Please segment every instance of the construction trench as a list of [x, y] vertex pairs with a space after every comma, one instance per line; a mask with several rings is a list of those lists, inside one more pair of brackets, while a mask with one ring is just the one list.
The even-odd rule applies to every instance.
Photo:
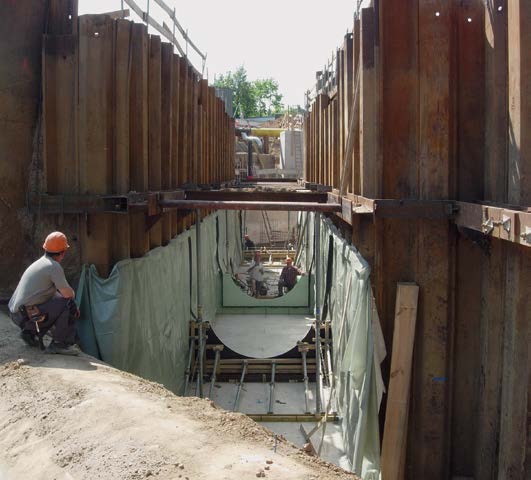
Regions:
[[[146, 25], [126, 20], [123, 14], [78, 16], [76, 0], [13, 1], [0, 20], [0, 123], [1, 259], [0, 297], [7, 302], [25, 268], [41, 254], [42, 239], [52, 230], [63, 230], [71, 240], [64, 271], [76, 289], [81, 315], [77, 329], [86, 364], [71, 363], [76, 376], [105, 384], [90, 401], [112, 410], [115, 384], [127, 381], [106, 378], [108, 365], [162, 385], [170, 392], [140, 381], [137, 395], [155, 395], [143, 408], [171, 397], [170, 412], [192, 412], [185, 440], [221, 438], [195, 465], [190, 478], [252, 478], [266, 453], [287, 470], [259, 469], [256, 475], [274, 478], [349, 478], [346, 472], [327, 468], [316, 456], [364, 479], [526, 479], [531, 471], [530, 333], [531, 237], [531, 100], [525, 94], [531, 87], [531, 3], [526, 0], [385, 0], [360, 2], [352, 26], [308, 93], [303, 125], [304, 162], [302, 175], [254, 178], [251, 143], [246, 167], [235, 153], [238, 131], [221, 98], [172, 41], [172, 33], [139, 11], [162, 36], [148, 34]], [[127, 475], [108, 464], [83, 473], [44, 448], [48, 474], [28, 474], [21, 465], [20, 449], [38, 446], [15, 413], [31, 411], [29, 374], [70, 369], [0, 340], [2, 386], [0, 412], [0, 477], [17, 478], [140, 478], [152, 471], [135, 464]], [[289, 212], [285, 236], [275, 249], [269, 232], [264, 265], [269, 291], [262, 299], [249, 296], [246, 274], [251, 258], [243, 246], [243, 234], [253, 231], [253, 218], [267, 224], [275, 212]], [[304, 273], [292, 291], [276, 296], [279, 270], [288, 255]], [[149, 436], [149, 423], [138, 409], [139, 397], [129, 399], [136, 416], [124, 419]], [[268, 429], [255, 445], [255, 425], [223, 411], [244, 413]], [[226, 443], [250, 450], [229, 452], [231, 471], [215, 454]], [[112, 452], [124, 439], [105, 443], [119, 428], [92, 436]], [[285, 439], [305, 450], [294, 464]], [[127, 414], [128, 405], [116, 394], [116, 418]], [[176, 478], [180, 463], [173, 463], [174, 472], [160, 467], [160, 478]], [[0, 331], [13, 336], [7, 315], [1, 312]], [[242, 435], [219, 427], [242, 420]], [[179, 440], [174, 433], [153, 443], [168, 445]], [[200, 423], [210, 414], [217, 428]], [[125, 4], [136, 13], [139, 5], [129, 0]], [[208, 469], [226, 468], [222, 477]], [[170, 418], [152, 429], [163, 431]], [[136, 451], [152, 455], [143, 443]], [[235, 471], [250, 463], [254, 471]], [[89, 432], [100, 420], [84, 425]]]

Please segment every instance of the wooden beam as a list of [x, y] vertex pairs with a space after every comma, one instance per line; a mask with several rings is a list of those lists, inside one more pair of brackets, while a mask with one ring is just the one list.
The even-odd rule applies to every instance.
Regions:
[[377, 105], [378, 87], [376, 79], [375, 50], [375, 34], [376, 24], [374, 8], [363, 8], [361, 14], [361, 33], [360, 56], [361, 67], [360, 82], [360, 181], [360, 191], [361, 195], [374, 198], [380, 196], [380, 169], [377, 156], [377, 143], [379, 124], [377, 116]]
[[[451, 278], [450, 251], [452, 243], [448, 223], [434, 220], [420, 220], [417, 224], [417, 235], [418, 243], [416, 269], [416, 280], [420, 287], [418, 334], [423, 340], [415, 354], [412, 406], [413, 414], [410, 425], [411, 433], [408, 446], [408, 464], [411, 468], [405, 473], [408, 478], [445, 478], [449, 476], [449, 407], [450, 377], [448, 372], [451, 336], [449, 320], [452, 299], [450, 290]], [[425, 200], [444, 200], [449, 198], [450, 155], [452, 151], [450, 131], [451, 127], [450, 112], [453, 101], [450, 94], [451, 72], [452, 5], [448, 2], [438, 4], [439, 17], [435, 15], [432, 2], [419, 2], [419, 57], [419, 152], [418, 166], [419, 198]]]
[[531, 206], [531, 134], [531, 99], [529, 93], [531, 89], [531, 31], [529, 27], [531, 20], [531, 3], [527, 0], [508, 0], [508, 63], [509, 129], [508, 203], [524, 206]]
[[[79, 125], [78, 134], [79, 142], [80, 192], [92, 194], [103, 194], [112, 190], [113, 136], [113, 49], [114, 34], [113, 20], [104, 15], [87, 15], [79, 18]], [[87, 217], [81, 237], [82, 241], [82, 260], [88, 264], [94, 264], [101, 276], [107, 276], [110, 271], [111, 259], [111, 227], [110, 218], [105, 214], [95, 214]]]
[[268, 210], [291, 211], [335, 212], [341, 211], [341, 205], [337, 204], [304, 202], [282, 202], [240, 201], [189, 200], [160, 200], [159, 206], [187, 210], [200, 209], [223, 210]]
[[399, 480], [401, 461], [404, 456], [407, 443], [408, 417], [411, 378], [411, 374], [419, 289], [418, 285], [409, 283], [399, 283], [397, 287], [391, 369], [387, 400], [385, 426], [383, 438], [381, 463], [382, 467], [382, 476], [387, 480]]
[[[131, 41], [132, 23], [126, 20], [117, 20], [114, 24], [115, 35], [114, 56], [114, 81], [113, 88], [114, 110], [114, 151], [113, 174], [113, 193], [120, 194], [127, 194], [131, 189], [130, 154], [130, 95], [131, 73]], [[112, 264], [130, 257], [131, 239], [130, 218], [124, 215], [114, 218], [112, 224]]]
[[474, 461], [474, 478], [498, 478], [498, 455], [501, 414], [501, 394], [503, 359], [503, 333], [506, 320], [505, 307], [505, 297], [507, 250], [507, 243], [495, 239], [490, 244], [490, 251], [483, 253], [481, 269], [481, 292], [482, 308], [479, 332], [479, 358], [481, 374], [478, 379], [477, 402], [477, 422]]
[[44, 39], [43, 76], [43, 96], [44, 142], [44, 158], [47, 177], [47, 191], [52, 194], [61, 193], [76, 193], [79, 188], [79, 167], [77, 159], [77, 139], [76, 135], [77, 125], [76, 107], [77, 99], [77, 38], [72, 35], [45, 35]]
[[485, 102], [485, 183], [484, 191], [486, 200], [501, 202], [507, 202], [508, 172], [508, 86], [507, 82], [508, 72], [507, 31], [508, 25], [507, 0], [486, 0], [485, 5], [485, 98], [489, 100]]
[[123, 9], [113, 11], [105, 12], [101, 13], [110, 17], [115, 20], [128, 18], [130, 15], [130, 10], [128, 9]]
[[[173, 188], [172, 146], [173, 120], [174, 95], [173, 88], [174, 84], [173, 77], [173, 46], [168, 43], [162, 43], [161, 50], [161, 189], [165, 190], [169, 190]], [[162, 245], [168, 244], [172, 237], [172, 218], [177, 218], [174, 214], [166, 213], [161, 220], [162, 234]]]
[[243, 201], [247, 200], [258, 201], [297, 202], [303, 202], [326, 203], [328, 198], [326, 193], [308, 192], [299, 192], [295, 191], [289, 192], [277, 191], [279, 192], [255, 191], [219, 190], [186, 190], [185, 196], [187, 200], [226, 200]]
[[[133, 23], [132, 28], [131, 54], [130, 107], [130, 158], [131, 190], [139, 192], [144, 192], [148, 190], [148, 56], [148, 39], [147, 30], [144, 25]], [[145, 218], [143, 213], [131, 215], [131, 257], [142, 257], [149, 249], [149, 235], [146, 231]]]
[[78, 21], [78, 0], [50, 0], [47, 4], [48, 10], [46, 14], [47, 26], [46, 33], [57, 35], [71, 35], [77, 33]]
[[[161, 38], [152, 34], [149, 38], [148, 84], [148, 189], [152, 191], [157, 191], [161, 189], [162, 182], [161, 173], [161, 110], [162, 106], [161, 97]], [[162, 227], [161, 222], [157, 222], [149, 231], [150, 243], [150, 249], [156, 248], [162, 244]]]

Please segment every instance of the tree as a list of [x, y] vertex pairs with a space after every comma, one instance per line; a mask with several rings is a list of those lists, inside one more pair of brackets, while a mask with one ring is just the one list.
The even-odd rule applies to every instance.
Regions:
[[262, 116], [280, 113], [283, 107], [282, 102], [282, 94], [279, 93], [279, 86], [277, 81], [271, 78], [256, 80], [252, 82], [248, 80], [246, 69], [241, 65], [234, 73], [230, 71], [216, 78], [214, 85], [220, 88], [230, 88], [233, 92], [234, 110], [242, 117]]
[[279, 86], [277, 81], [271, 78], [253, 81], [253, 88], [257, 105], [258, 115], [262, 116], [280, 113], [283, 107], [282, 102], [282, 94], [279, 93]]
[[215, 81], [214, 86], [222, 88], [230, 88], [233, 92], [233, 101], [235, 109], [239, 109], [240, 115], [248, 117], [256, 115], [256, 101], [251, 82], [248, 81], [246, 69], [242, 65], [233, 73], [230, 71], [224, 75], [220, 75]]

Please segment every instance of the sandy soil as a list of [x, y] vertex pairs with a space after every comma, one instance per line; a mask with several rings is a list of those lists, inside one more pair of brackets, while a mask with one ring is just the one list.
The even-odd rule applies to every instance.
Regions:
[[164, 479], [250, 479], [260, 477], [283, 480], [300, 479], [352, 479], [357, 477], [309, 456], [281, 437], [277, 442], [271, 432], [241, 414], [230, 413], [215, 407], [209, 400], [177, 397], [159, 385], [119, 371], [89, 356], [71, 357], [44, 354], [23, 344], [18, 337], [18, 330], [4, 313], [0, 311], [0, 480], [25, 479], [141, 479], [150, 477]]

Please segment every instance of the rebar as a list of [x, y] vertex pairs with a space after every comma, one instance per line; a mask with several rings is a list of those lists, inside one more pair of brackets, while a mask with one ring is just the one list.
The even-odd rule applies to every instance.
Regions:
[[219, 361], [220, 355], [220, 350], [216, 349], [215, 353], [215, 357], [212, 374], [211, 376], [211, 380], [208, 397], [212, 400], [212, 393], [213, 389], [216, 379], [216, 373]]
[[307, 369], [307, 353], [305, 349], [301, 351], [303, 363], [303, 377], [305, 392], [305, 412], [306, 414], [310, 413], [309, 404], [309, 387]]
[[315, 275], [315, 346], [316, 368], [316, 413], [320, 413], [322, 409], [321, 396], [321, 351], [321, 334], [320, 329], [321, 325], [320, 286], [321, 265], [320, 256], [320, 212], [315, 212], [314, 223]]
[[233, 411], [237, 411], [237, 410], [239, 403], [241, 391], [243, 384], [247, 368], [248, 363], [247, 360], [244, 360], [242, 368], [242, 372], [239, 384], [238, 385], [236, 396], [233, 408]]
[[199, 335], [199, 358], [198, 365], [199, 363], [198, 380], [198, 395], [201, 399], [203, 396], [203, 366], [204, 344], [203, 338], [204, 334], [203, 328], [202, 307], [202, 295], [200, 275], [202, 270], [201, 269], [201, 222], [200, 211], [198, 208], [196, 211], [196, 265], [197, 273], [196, 277], [197, 295], [197, 312]]
[[185, 381], [184, 392], [184, 396], [186, 396], [188, 391], [188, 387], [190, 379], [191, 367], [193, 355], [195, 339], [193, 336], [190, 340], [189, 352], [187, 366], [185, 373]]
[[269, 414], [273, 414], [274, 397], [275, 379], [276, 363], [273, 362], [271, 366], [271, 375], [270, 390], [269, 407], [268, 412]]

